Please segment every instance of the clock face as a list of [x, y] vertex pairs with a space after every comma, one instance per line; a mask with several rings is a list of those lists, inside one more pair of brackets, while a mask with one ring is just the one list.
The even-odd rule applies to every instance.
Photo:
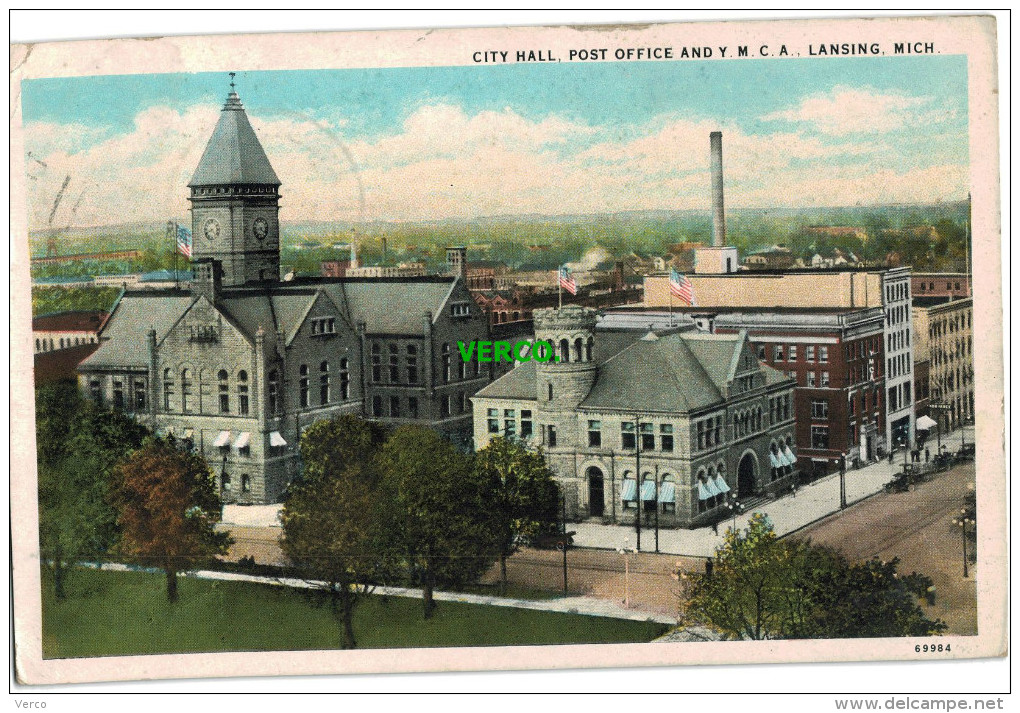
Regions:
[[269, 226], [267, 221], [263, 217], [258, 217], [253, 222], [252, 227], [252, 231], [256, 239], [261, 240], [267, 237], [269, 230]]
[[206, 238], [210, 240], [216, 239], [220, 234], [220, 226], [217, 220], [213, 218], [208, 218], [203, 225], [203, 232]]

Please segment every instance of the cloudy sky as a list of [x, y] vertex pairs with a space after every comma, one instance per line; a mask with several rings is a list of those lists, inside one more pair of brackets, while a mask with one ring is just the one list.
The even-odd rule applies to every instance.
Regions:
[[[965, 56], [859, 58], [568, 64], [238, 73], [237, 90], [282, 182], [281, 217], [285, 220], [411, 220], [533, 213], [591, 213], [652, 209], [709, 209], [708, 134], [723, 130], [727, 207], [802, 207], [965, 199], [969, 187]], [[228, 88], [225, 74], [202, 73], [31, 80], [23, 88], [31, 229], [187, 218], [186, 186], [216, 122]], [[55, 211], [53, 205], [67, 176], [71, 176]]]

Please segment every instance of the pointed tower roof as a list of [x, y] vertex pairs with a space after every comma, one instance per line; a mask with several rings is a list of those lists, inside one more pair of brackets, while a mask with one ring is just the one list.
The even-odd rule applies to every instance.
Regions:
[[239, 97], [231, 84], [231, 89], [218, 122], [188, 187], [215, 185], [244, 184], [282, 185], [250, 123]]

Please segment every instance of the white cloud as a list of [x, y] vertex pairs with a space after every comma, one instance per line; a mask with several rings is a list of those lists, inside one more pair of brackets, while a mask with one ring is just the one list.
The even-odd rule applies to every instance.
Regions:
[[[457, 105], [440, 103], [419, 107], [396, 132], [367, 139], [346, 140], [341, 119], [326, 123], [298, 114], [267, 119], [249, 115], [280, 179], [282, 220], [407, 220], [503, 214], [608, 212], [655, 209], [707, 209], [709, 204], [708, 133], [722, 129], [728, 206], [854, 204], [862, 202], [955, 199], [966, 193], [965, 164], [924, 168], [924, 157], [910, 156], [890, 165], [891, 147], [858, 139], [834, 141], [785, 130], [766, 135], [748, 134], [739, 126], [682, 116], [662, 116], [642, 127], [591, 126], [552, 115], [534, 121], [508, 109], [469, 113]], [[219, 115], [219, 106], [203, 105], [180, 109], [153, 106], [138, 114], [131, 132], [112, 136], [84, 127], [36, 123], [27, 126], [28, 148], [47, 165], [30, 165], [29, 200], [31, 228], [45, 228], [65, 175], [72, 178], [54, 215], [54, 228], [187, 218], [187, 185]], [[875, 169], [879, 155], [883, 165], [921, 166], [908, 172]]]
[[830, 93], [805, 98], [797, 107], [772, 113], [761, 118], [767, 121], [783, 121], [809, 124], [822, 133], [838, 136], [857, 133], [883, 133], [896, 130], [906, 126], [942, 122], [955, 114], [949, 111], [942, 112], [931, 109], [932, 97], [905, 96], [901, 94], [881, 93], [868, 89], [837, 86]]

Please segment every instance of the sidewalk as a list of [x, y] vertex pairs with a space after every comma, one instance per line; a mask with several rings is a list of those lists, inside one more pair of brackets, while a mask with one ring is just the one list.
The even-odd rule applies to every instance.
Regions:
[[[676, 617], [654, 612], [642, 611], [617, 605], [609, 601], [587, 597], [575, 596], [545, 600], [525, 600], [483, 595], [440, 591], [434, 591], [435, 601], [457, 602], [470, 604], [505, 607], [594, 616], [635, 621], [652, 621], [665, 624], [676, 625]], [[201, 579], [224, 581], [241, 581], [305, 589], [316, 588], [314, 583], [294, 578], [280, 578], [205, 570], [181, 572], [181, 575]], [[420, 589], [378, 586], [373, 589], [373, 595], [421, 599], [423, 595]], [[102, 564], [101, 569], [116, 571], [156, 571], [122, 564]]]
[[[694, 530], [659, 529], [659, 552], [680, 555], [710, 557], [723, 542], [725, 532], [735, 523], [738, 529], [745, 529], [753, 512], [761, 512], [768, 515], [778, 535], [787, 535], [839, 510], [839, 489], [840, 477], [838, 472], [796, 489], [796, 495], [788, 495], [763, 503], [749, 512], [719, 522], [718, 535], [708, 526]], [[903, 451], [898, 451], [891, 464], [886, 459], [846, 473], [846, 497], [848, 506], [881, 491], [884, 485], [891, 480], [894, 473], [901, 472], [903, 467]], [[569, 526], [575, 531], [574, 546], [619, 549], [636, 546], [635, 526], [609, 526], [592, 523], [577, 523]], [[642, 521], [641, 552], [655, 552], [655, 536], [653, 527]], [[955, 453], [960, 443], [960, 431], [942, 435], [942, 443]], [[967, 442], [973, 442], [973, 427], [968, 427]], [[935, 440], [933, 436], [929, 441], [929, 448], [934, 452]]]

